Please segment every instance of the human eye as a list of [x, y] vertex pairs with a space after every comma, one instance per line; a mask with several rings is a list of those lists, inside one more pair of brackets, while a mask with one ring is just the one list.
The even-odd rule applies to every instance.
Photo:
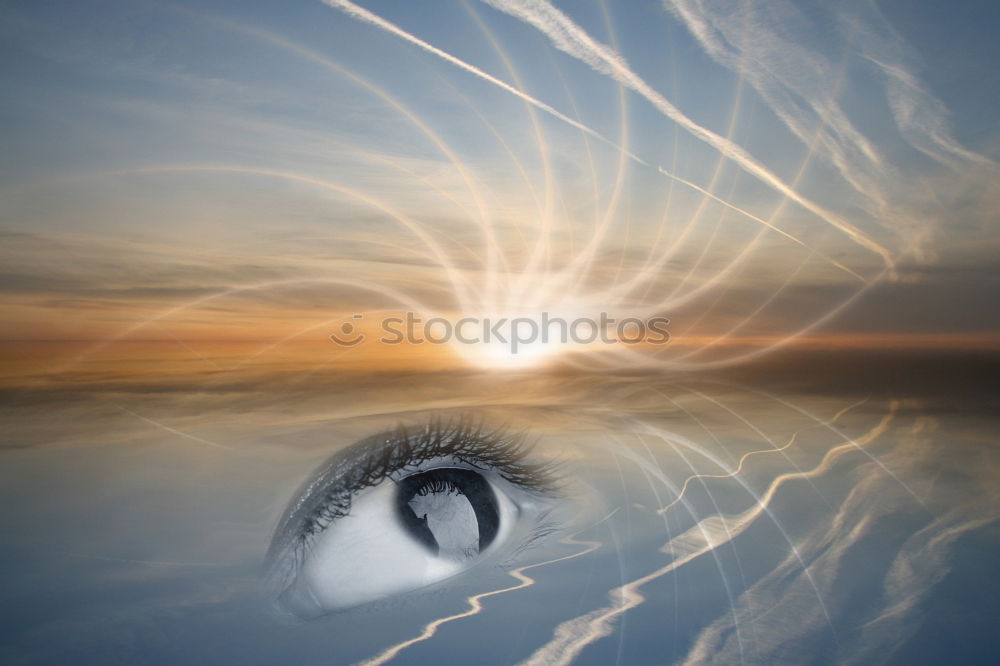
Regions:
[[319, 467], [290, 502], [274, 534], [268, 554], [268, 572], [281, 606], [301, 618], [342, 610], [435, 584], [488, 562], [501, 563], [540, 535], [554, 532], [545, 519], [559, 495], [557, 477], [553, 465], [530, 460], [531, 449], [522, 437], [463, 420], [450, 423], [435, 421], [419, 427], [402, 427], [372, 436], [334, 454]]

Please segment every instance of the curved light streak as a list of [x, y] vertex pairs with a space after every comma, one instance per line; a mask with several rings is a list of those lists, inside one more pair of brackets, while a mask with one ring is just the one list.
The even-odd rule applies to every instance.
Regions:
[[727, 532], [737, 536], [746, 530], [766, 510], [778, 490], [786, 481], [819, 477], [827, 471], [837, 459], [846, 453], [871, 442], [887, 431], [896, 414], [894, 409], [864, 436], [829, 449], [819, 464], [807, 471], [785, 473], [774, 479], [757, 503], [743, 513], [733, 517], [715, 516], [701, 521], [682, 536], [689, 536], [688, 542], [676, 544], [685, 546], [683, 550], [671, 549], [678, 556], [665, 566], [610, 591], [608, 596], [616, 603], [561, 623], [556, 629], [551, 641], [537, 650], [523, 662], [523, 666], [567, 666], [589, 645], [612, 633], [614, 619], [643, 603], [646, 599], [639, 590], [645, 585], [679, 568], [685, 564], [715, 549], [724, 542], [717, 541], [704, 532], [706, 524], [724, 528]]
[[437, 619], [427, 624], [420, 635], [392, 646], [388, 648], [376, 656], [358, 663], [357, 666], [379, 666], [391, 660], [404, 650], [416, 644], [432, 638], [441, 626], [450, 622], [479, 614], [483, 609], [482, 600], [494, 596], [523, 589], [534, 585], [537, 581], [524, 573], [525, 571], [577, 558], [592, 552], [605, 545], [601, 542], [575, 540], [575, 535], [593, 528], [611, 518], [620, 509], [616, 509], [596, 522], [561, 540], [563, 543], [588, 546], [585, 549], [565, 556], [513, 569], [507, 574], [521, 582], [515, 585], [474, 595], [466, 599], [469, 607], [466, 611]]

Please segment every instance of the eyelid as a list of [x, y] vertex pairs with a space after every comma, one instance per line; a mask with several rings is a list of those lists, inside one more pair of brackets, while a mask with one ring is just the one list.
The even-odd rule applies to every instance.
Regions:
[[300, 490], [278, 524], [267, 557], [269, 575], [279, 588], [286, 588], [291, 583], [302, 564], [312, 541], [336, 520], [349, 514], [352, 498], [366, 488], [376, 486], [404, 470], [407, 475], [436, 460], [448, 461], [496, 476], [522, 490], [537, 494], [551, 494], [560, 484], [552, 465], [532, 463], [526, 459], [531, 449], [525, 438], [502, 429], [487, 429], [479, 422], [464, 418], [448, 422], [437, 419], [421, 427], [399, 427], [394, 431], [370, 437], [332, 455]]

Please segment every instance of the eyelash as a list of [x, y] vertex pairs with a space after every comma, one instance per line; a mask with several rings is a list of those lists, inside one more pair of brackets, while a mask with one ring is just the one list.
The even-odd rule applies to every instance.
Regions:
[[486, 429], [481, 422], [466, 418], [450, 421], [435, 419], [421, 428], [400, 426], [395, 431], [370, 437], [334, 455], [299, 493], [297, 503], [287, 511], [276, 530], [268, 556], [272, 577], [277, 577], [283, 586], [292, 579], [303, 563], [312, 540], [338, 519], [349, 515], [353, 497], [363, 490], [378, 485], [400, 470], [439, 458], [448, 458], [481, 470], [488, 469], [515, 486], [539, 494], [551, 494], [561, 485], [553, 464], [535, 464], [525, 460], [532, 447], [522, 435], [509, 433], [505, 428]]
[[433, 480], [421, 486], [416, 492], [416, 496], [425, 496], [429, 494], [463, 494], [461, 488], [453, 482], [449, 482], [437, 480]]

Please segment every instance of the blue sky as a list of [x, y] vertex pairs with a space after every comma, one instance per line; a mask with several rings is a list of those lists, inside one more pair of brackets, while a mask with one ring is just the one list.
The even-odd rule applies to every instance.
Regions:
[[[254, 289], [221, 321], [204, 312], [176, 322], [176, 332], [189, 339], [239, 337], [250, 327], [266, 339], [293, 333], [257, 316], [277, 298], [294, 309], [275, 318], [307, 327], [358, 306], [399, 307], [398, 299], [350, 288], [356, 281], [404, 292], [430, 307], [450, 312], [593, 311], [605, 308], [672, 315], [679, 333], [701, 341], [851, 331], [982, 336], [997, 324], [976, 295], [967, 304], [948, 295], [976, 293], [994, 284], [996, 101], [988, 4], [962, 3], [947, 10], [918, 3], [692, 3], [679, 1], [617, 4], [475, 3], [196, 3], [9, 3], [4, 7], [3, 208], [10, 338], [100, 338], [168, 307], [188, 311], [183, 299], [282, 280], [332, 280], [325, 298], [311, 285], [289, 300]], [[901, 302], [908, 311], [873, 322], [865, 312]], [[921, 310], [952, 309], [925, 326], [912, 327]], [[454, 290], [458, 273], [469, 287], [465, 297]]]

